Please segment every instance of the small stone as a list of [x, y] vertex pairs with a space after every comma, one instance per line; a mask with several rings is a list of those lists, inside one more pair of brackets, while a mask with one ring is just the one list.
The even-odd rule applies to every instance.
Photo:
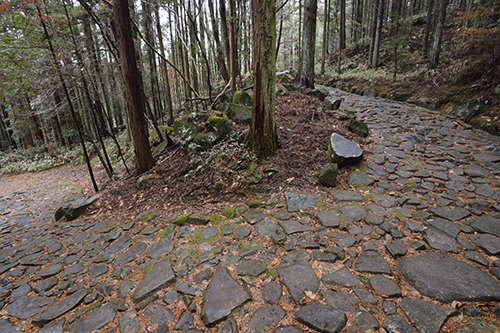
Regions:
[[237, 274], [240, 275], [258, 276], [265, 272], [267, 269], [266, 267], [261, 261], [257, 260], [249, 260], [243, 262], [237, 266]]
[[365, 272], [377, 274], [391, 274], [392, 272], [388, 264], [379, 254], [375, 252], [370, 251], [361, 255], [359, 259], [356, 262], [355, 269], [359, 272]]
[[132, 296], [134, 303], [138, 303], [145, 299], [155, 292], [175, 282], [175, 276], [172, 270], [170, 261], [169, 257], [159, 262], [153, 267], [149, 273], [139, 284], [136, 288]]
[[388, 278], [384, 276], [380, 275], [376, 275], [369, 278], [370, 284], [376, 293], [380, 296], [389, 297], [401, 297], [401, 289], [395, 282]]
[[268, 330], [272, 327], [276, 325], [287, 313], [281, 308], [275, 305], [259, 307], [255, 312], [250, 319], [248, 323], [248, 331], [252, 333], [257, 333], [264, 332]]
[[275, 282], [268, 282], [270, 283], [266, 284], [262, 290], [262, 296], [265, 302], [272, 305], [272, 304], [276, 304], [280, 299], [282, 295], [282, 286], [279, 284]]

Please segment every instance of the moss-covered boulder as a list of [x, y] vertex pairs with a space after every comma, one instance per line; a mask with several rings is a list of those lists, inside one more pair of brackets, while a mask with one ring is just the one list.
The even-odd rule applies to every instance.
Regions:
[[247, 106], [251, 106], [253, 105], [253, 101], [250, 95], [244, 90], [239, 90], [235, 92], [234, 95], [232, 102], [235, 104]]
[[292, 75], [290, 71], [285, 71], [281, 72], [277, 72], [276, 75], [276, 81], [282, 83], [292, 83], [294, 79], [294, 76]]
[[225, 112], [226, 115], [237, 124], [243, 124], [250, 125], [250, 124], [252, 120], [252, 107], [245, 106], [232, 103], [228, 103], [226, 107]]
[[289, 94], [288, 90], [283, 86], [285, 85], [280, 84], [276, 84], [276, 96], [285, 96]]
[[365, 96], [372, 97], [377, 97], [380, 91], [378, 86], [375, 82], [371, 82], [367, 84], [366, 85], [363, 92], [364, 97]]
[[323, 86], [317, 85], [314, 89], [308, 92], [307, 91], [307, 95], [315, 96], [316, 97], [322, 101], [328, 96], [328, 90], [327, 88]]
[[319, 183], [326, 186], [332, 187], [336, 186], [337, 182], [338, 168], [337, 164], [334, 163], [327, 166], [318, 172], [315, 176]]
[[180, 138], [179, 140], [181, 145], [184, 146], [191, 142], [199, 132], [199, 128], [198, 125], [200, 120], [198, 115], [194, 113], [189, 115], [186, 119], [182, 120], [176, 120], [173, 127], [174, 129], [174, 134]]
[[354, 119], [351, 119], [348, 124], [347, 127], [351, 132], [359, 136], [363, 137], [367, 137], [369, 132], [368, 126], [362, 121]]
[[219, 140], [221, 140], [228, 136], [231, 131], [231, 126], [228, 118], [226, 115], [222, 114], [221, 116], [217, 116], [209, 117], [206, 122], [206, 128], [208, 132], [212, 132], [216, 134]]

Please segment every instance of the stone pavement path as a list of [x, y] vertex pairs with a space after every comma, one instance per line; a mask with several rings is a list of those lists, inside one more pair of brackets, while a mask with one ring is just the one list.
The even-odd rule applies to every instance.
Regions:
[[154, 212], [127, 221], [87, 220], [82, 218], [69, 222], [49, 222], [50, 210], [33, 214], [50, 205], [43, 197], [21, 198], [22, 193], [3, 194], [1, 203], [0, 258], [0, 332], [165, 332], [169, 331], [188, 332], [421, 332], [499, 332], [500, 306], [500, 139], [467, 129], [446, 117], [400, 103], [362, 97], [331, 89], [329, 94], [344, 97], [343, 108], [353, 110], [358, 118], [366, 121], [370, 127], [373, 155], [366, 157], [364, 167], [348, 175], [349, 186], [331, 191], [331, 199], [290, 192], [255, 209], [244, 206], [227, 209], [213, 216], [185, 215], [172, 223], [155, 219]]

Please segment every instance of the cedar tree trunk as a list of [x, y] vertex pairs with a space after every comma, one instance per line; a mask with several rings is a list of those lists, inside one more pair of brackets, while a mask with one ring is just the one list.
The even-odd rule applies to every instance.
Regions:
[[119, 47], [121, 67], [125, 89], [125, 97], [127, 106], [127, 110], [130, 121], [130, 130], [133, 142], [135, 155], [135, 165], [137, 174], [141, 174], [147, 171], [153, 166], [154, 162], [150, 148], [146, 121], [144, 115], [144, 105], [141, 95], [141, 88], [139, 84], [139, 78], [130, 19], [130, 14], [127, 0], [114, 1], [113, 11], [114, 11], [117, 39]]
[[279, 145], [275, 120], [275, 99], [276, 77], [276, 31], [275, 0], [252, 0], [253, 7], [252, 16], [253, 52], [254, 98], [252, 122], [248, 138], [249, 147], [260, 157], [270, 156], [276, 153]]

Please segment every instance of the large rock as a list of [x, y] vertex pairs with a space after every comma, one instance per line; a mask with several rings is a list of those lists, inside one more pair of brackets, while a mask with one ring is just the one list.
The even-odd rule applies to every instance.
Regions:
[[328, 145], [328, 152], [332, 163], [336, 163], [339, 167], [342, 167], [355, 164], [360, 162], [363, 158], [363, 151], [357, 143], [347, 139], [337, 133], [333, 133], [330, 138]]
[[461, 105], [456, 109], [451, 111], [450, 114], [460, 118], [462, 118], [467, 122], [468, 122], [476, 115], [480, 113], [481, 109], [481, 102], [477, 101], [471, 101]]
[[329, 110], [338, 110], [343, 100], [343, 98], [337, 98], [333, 96], [329, 95], [324, 99], [325, 108]]
[[83, 197], [66, 203], [55, 211], [55, 220], [57, 221], [64, 217], [65, 217], [69, 220], [73, 220], [79, 217], [90, 205], [96, 201], [100, 197], [97, 195], [90, 197]]
[[319, 303], [311, 303], [301, 308], [294, 314], [297, 321], [317, 331], [327, 333], [336, 333], [341, 331], [344, 327], [347, 321], [345, 313], [338, 309]]
[[407, 281], [423, 295], [445, 303], [450, 303], [455, 300], [460, 301], [500, 301], [500, 283], [481, 270], [463, 262], [445, 255], [431, 252], [416, 257], [396, 259], [396, 264], [398, 268], [403, 274]]
[[299, 304], [306, 291], [317, 292], [319, 288], [319, 281], [313, 269], [307, 261], [301, 261], [296, 264], [279, 266], [279, 273], [281, 281], [288, 289], [294, 301]]
[[450, 315], [456, 311], [448, 306], [442, 306], [425, 300], [414, 298], [404, 298], [399, 304], [400, 308], [404, 311], [409, 320], [415, 325], [419, 332], [426, 333], [438, 333], [441, 327]]
[[220, 267], [216, 272], [205, 293], [203, 298], [202, 311], [202, 318], [206, 325], [210, 327], [214, 325], [228, 317], [232, 310], [245, 303], [251, 300], [251, 296], [247, 289], [237, 283], [229, 273], [226, 267]]
[[83, 299], [87, 293], [87, 289], [82, 289], [67, 297], [37, 316], [32, 320], [32, 324], [41, 327], [47, 323], [55, 319], [69, 311], [78, 305]]
[[16, 318], [21, 319], [27, 319], [33, 316], [42, 311], [42, 308], [47, 305], [54, 303], [54, 300], [50, 298], [40, 297], [29, 297], [23, 296], [7, 306], [6, 309], [9, 315]]
[[145, 299], [157, 291], [170, 285], [174, 283], [176, 279], [171, 267], [170, 257], [169, 259], [168, 257], [159, 262], [153, 267], [149, 273], [139, 284], [136, 288], [132, 296], [133, 303], [138, 303]]
[[500, 236], [500, 219], [495, 218], [491, 216], [485, 216], [481, 217], [474, 217], [463, 222], [468, 225], [478, 232], [491, 234], [493, 235]]
[[250, 124], [252, 120], [252, 114], [253, 112], [252, 107], [245, 106], [232, 103], [230, 103], [226, 106], [225, 113], [226, 115], [237, 124], [241, 124], [250, 125]]
[[250, 95], [244, 90], [239, 90], [235, 92], [233, 98], [233, 103], [235, 104], [242, 105], [250, 107], [253, 105], [253, 101]]
[[316, 85], [314, 89], [308, 92], [307, 91], [307, 95], [315, 96], [316, 97], [322, 101], [327, 97], [329, 92], [328, 91], [327, 87], [319, 85]]

